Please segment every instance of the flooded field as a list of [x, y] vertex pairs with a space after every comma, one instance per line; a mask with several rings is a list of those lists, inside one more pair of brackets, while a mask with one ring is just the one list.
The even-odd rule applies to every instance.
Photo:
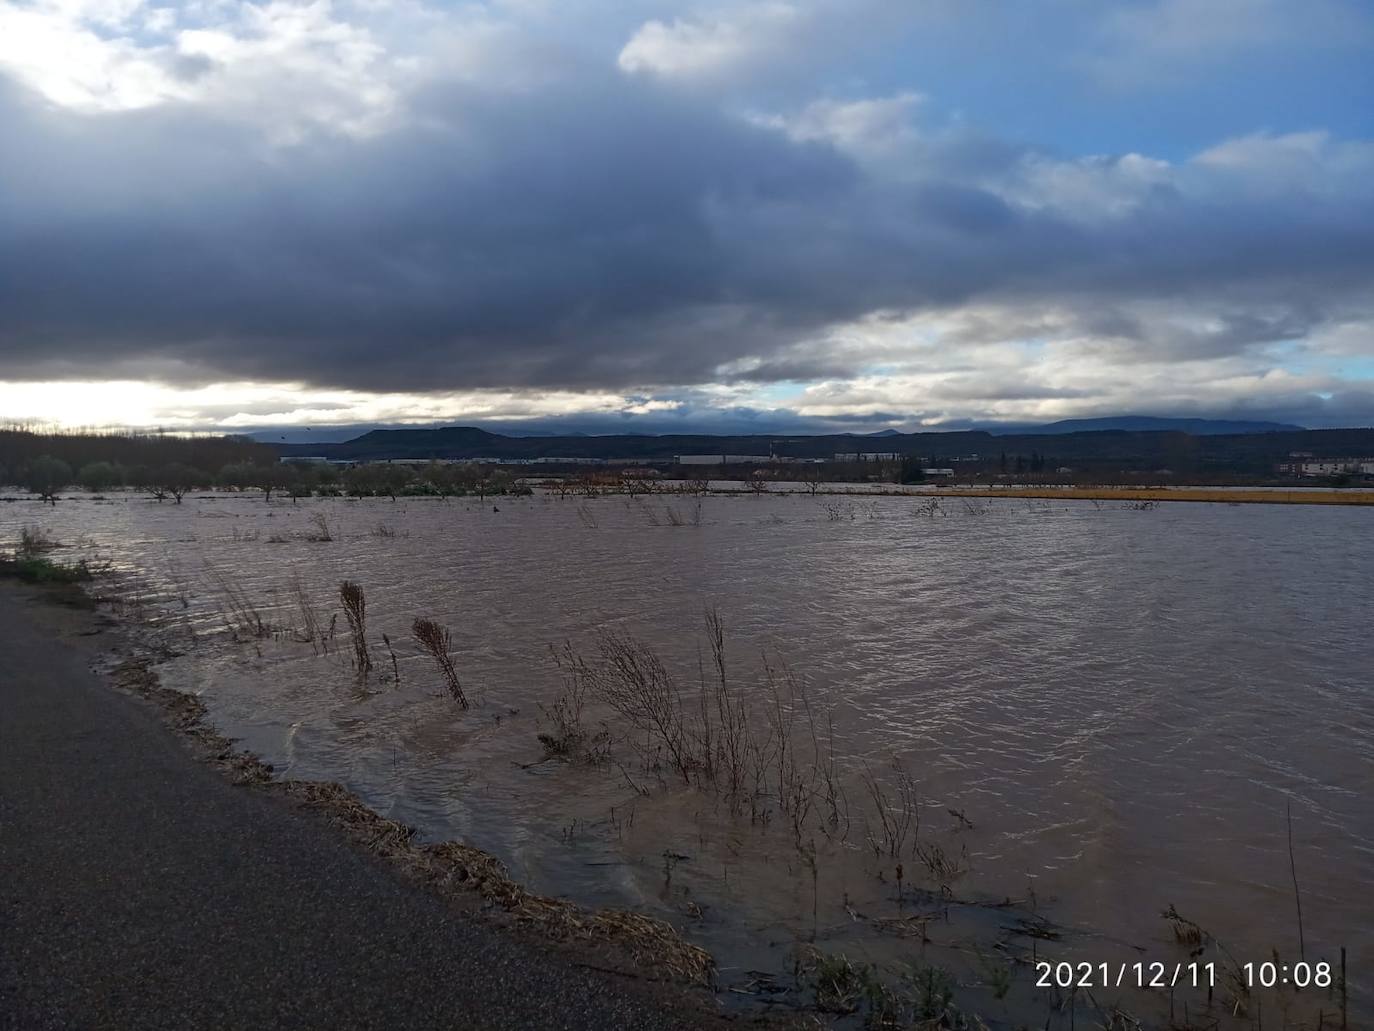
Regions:
[[[381, 813], [495, 853], [531, 888], [589, 904], [630, 907], [664, 917], [717, 956], [720, 983], [736, 999], [787, 997], [799, 945], [896, 970], [913, 963], [943, 966], [961, 985], [955, 996], [993, 1026], [1070, 1026], [1054, 992], [1036, 985], [1036, 960], [1176, 964], [1200, 946], [1217, 966], [1216, 1005], [1231, 997], [1221, 973], [1250, 963], [1349, 960], [1351, 1028], [1370, 1018], [1374, 934], [1374, 515], [1358, 508], [1170, 503], [1153, 509], [1090, 502], [782, 496], [308, 500], [298, 503], [219, 493], [161, 505], [136, 495], [0, 504], [0, 535], [10, 543], [30, 524], [67, 546], [57, 556], [108, 559], [127, 613], [154, 621], [177, 653], [159, 667], [164, 684], [202, 696], [216, 725], [288, 776], [340, 780]], [[629, 654], [664, 685], [685, 739], [719, 766], [675, 762], [664, 741], [605, 697], [609, 664]], [[1246, 1016], [1221, 1027], [1282, 1026], [1334, 1026], [1332, 992], [1253, 991]], [[449, 627], [456, 672], [473, 707], [463, 712], [410, 632], [417, 616]], [[343, 579], [364, 589], [372, 672], [359, 676], [338, 595]], [[1168, 1014], [1170, 993], [1110, 989], [1081, 1002], [1080, 1017], [1119, 1004], [1148, 1022]], [[722, 712], [743, 714], [752, 745], [731, 788]], [[559, 704], [571, 688], [585, 687], [579, 738], [560, 751]], [[706, 614], [718, 613], [725, 641], [717, 663]], [[1173, 1004], [1203, 1005], [1207, 993], [1179, 990]], [[245, 605], [269, 633], [245, 631]]]

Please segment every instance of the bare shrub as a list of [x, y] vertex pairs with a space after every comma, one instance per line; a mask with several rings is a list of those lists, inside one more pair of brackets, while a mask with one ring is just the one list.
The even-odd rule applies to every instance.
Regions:
[[223, 600], [223, 611], [231, 631], [238, 637], [253, 639], [270, 636], [273, 631], [243, 585], [207, 561], [206, 565], [207, 573], [218, 588]]
[[598, 640], [598, 661], [588, 662], [566, 645], [558, 655], [561, 669], [576, 675], [591, 695], [608, 706], [642, 737], [639, 747], [646, 769], [660, 761], [689, 783], [727, 798], [733, 813], [748, 805], [751, 822], [768, 823], [774, 808], [789, 817], [797, 848], [805, 853], [808, 823], [819, 813], [822, 831], [838, 837], [850, 822], [833, 749], [833, 727], [824, 741], [802, 679], [785, 665], [764, 661], [762, 676], [762, 712], [750, 711], [749, 690], [733, 683], [728, 671], [723, 620], [714, 608], [705, 611], [707, 649], [699, 656], [697, 697], [684, 690], [654, 651], [628, 635], [605, 631]]
[[353, 646], [355, 666], [363, 675], [373, 668], [366, 640], [366, 604], [363, 589], [356, 582], [344, 580], [340, 585], [340, 598], [349, 627]]
[[684, 720], [684, 708], [680, 689], [655, 652], [633, 638], [612, 630], [603, 632], [598, 643], [602, 664], [592, 669], [592, 681], [600, 698], [634, 728], [650, 736], [666, 753], [673, 769], [688, 783], [695, 764]]
[[[751, 767], [758, 767], [761, 749], [753, 729], [747, 702], [743, 693], [733, 689], [727, 671], [724, 624], [717, 609], [710, 607], [705, 612], [706, 635], [711, 657], [709, 675], [704, 668], [701, 675], [702, 685], [703, 739], [705, 750], [714, 752], [714, 771], [718, 783], [733, 802], [740, 799], [749, 784]], [[711, 730], [712, 709], [714, 709], [715, 731]]]
[[311, 513], [310, 521], [315, 529], [307, 535], [306, 540], [314, 542], [331, 542], [333, 538], [330, 527], [324, 513], [318, 511]]
[[308, 589], [301, 578], [299, 572], [294, 572], [290, 584], [290, 591], [296, 607], [300, 622], [297, 634], [297, 640], [310, 644], [314, 653], [318, 655], [326, 646], [326, 640], [320, 626], [318, 612], [313, 603]]
[[417, 618], [412, 625], [413, 636], [434, 659], [445, 679], [448, 691], [464, 710], [468, 709], [469, 705], [456, 672], [450, 653], [451, 649], [451, 637], [448, 629], [432, 620]]
[[20, 539], [17, 551], [19, 558], [29, 558], [54, 549], [56, 545], [47, 532], [40, 527], [31, 524], [22, 526], [20, 533]]
[[701, 504], [698, 499], [686, 512], [672, 505], [664, 505], [664, 513], [669, 525], [676, 527], [687, 526], [699, 526], [701, 522]]
[[552, 726], [552, 733], [542, 732], [537, 735], [549, 755], [564, 757], [571, 756], [586, 737], [582, 715], [592, 676], [584, 661], [573, 650], [570, 643], [565, 643], [562, 649], [549, 648], [555, 664], [562, 674], [563, 686], [559, 693], [548, 706], [538, 702], [538, 707]]
[[802, 755], [794, 729], [799, 712], [810, 724], [811, 740], [815, 740], [814, 716], [806, 696], [804, 682], [787, 666], [776, 667], [765, 659], [764, 675], [769, 701], [766, 714], [772, 737], [776, 795], [780, 811], [789, 817], [797, 846], [801, 847], [803, 829], [810, 815], [816, 798], [819, 776], [814, 753], [809, 758]]
[[860, 779], [872, 802], [877, 825], [870, 826], [867, 836], [868, 845], [876, 857], [884, 853], [895, 859], [901, 859], [906, 851], [908, 837], [914, 835], [918, 840], [920, 826], [919, 803], [914, 779], [894, 757], [891, 762], [897, 798], [890, 797], [884, 785], [876, 779], [866, 762]]
[[931, 842], [923, 845], [918, 842], [913, 849], [913, 854], [921, 863], [937, 883], [947, 885], [967, 872], [970, 867], [968, 859], [967, 846], [963, 846], [959, 855], [952, 855], [936, 842]]
[[827, 521], [837, 522], [842, 521], [846, 518], [853, 520], [857, 517], [857, 508], [852, 500], [832, 500], [824, 503], [823, 507]]

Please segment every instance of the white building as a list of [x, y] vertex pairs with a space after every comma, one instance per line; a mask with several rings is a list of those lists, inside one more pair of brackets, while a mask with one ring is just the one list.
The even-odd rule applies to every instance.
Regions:
[[1316, 477], [1349, 474], [1374, 475], [1374, 458], [1326, 458], [1318, 459], [1306, 457], [1279, 464], [1278, 472], [1304, 477]]
[[735, 464], [766, 464], [773, 461], [772, 456], [720, 454], [722, 455], [680, 455], [675, 458], [677, 464], [687, 466], [705, 466]]

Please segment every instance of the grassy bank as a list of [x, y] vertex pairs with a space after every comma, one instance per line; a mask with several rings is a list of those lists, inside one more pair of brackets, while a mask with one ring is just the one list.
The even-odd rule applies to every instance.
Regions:
[[93, 574], [84, 561], [71, 565], [67, 565], [55, 562], [45, 557], [20, 555], [14, 558], [0, 558], [0, 576], [14, 577], [28, 583], [49, 584], [74, 584], [90, 580]]

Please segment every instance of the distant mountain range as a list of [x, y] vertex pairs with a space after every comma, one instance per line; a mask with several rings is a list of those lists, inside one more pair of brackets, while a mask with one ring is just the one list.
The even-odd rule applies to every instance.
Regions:
[[[1180, 432], [1195, 435], [1223, 435], [1303, 431], [1304, 427], [1297, 425], [1263, 421], [1248, 421], [1193, 418], [1170, 418], [1143, 416], [1114, 417], [1064, 420], [1042, 425], [1012, 429], [1005, 432], [1020, 434], [1053, 434], [1110, 431], [1149, 432]], [[991, 429], [992, 433], [1000, 435], [1002, 431]]]
[[339, 460], [452, 459], [531, 460], [630, 459], [669, 464], [679, 455], [747, 455], [832, 459], [839, 454], [878, 452], [915, 456], [933, 464], [970, 463], [967, 469], [1016, 470], [1022, 459], [1039, 467], [1148, 472], [1167, 469], [1181, 475], [1237, 474], [1272, 477], [1276, 465], [1295, 451], [1335, 457], [1374, 455], [1374, 429], [1305, 430], [1274, 423], [1130, 418], [1070, 421], [1018, 432], [962, 431], [907, 433], [884, 431], [878, 435], [753, 435], [616, 435], [506, 436], [475, 427], [410, 428], [372, 431], [342, 443], [275, 444], [281, 456], [316, 456]]

